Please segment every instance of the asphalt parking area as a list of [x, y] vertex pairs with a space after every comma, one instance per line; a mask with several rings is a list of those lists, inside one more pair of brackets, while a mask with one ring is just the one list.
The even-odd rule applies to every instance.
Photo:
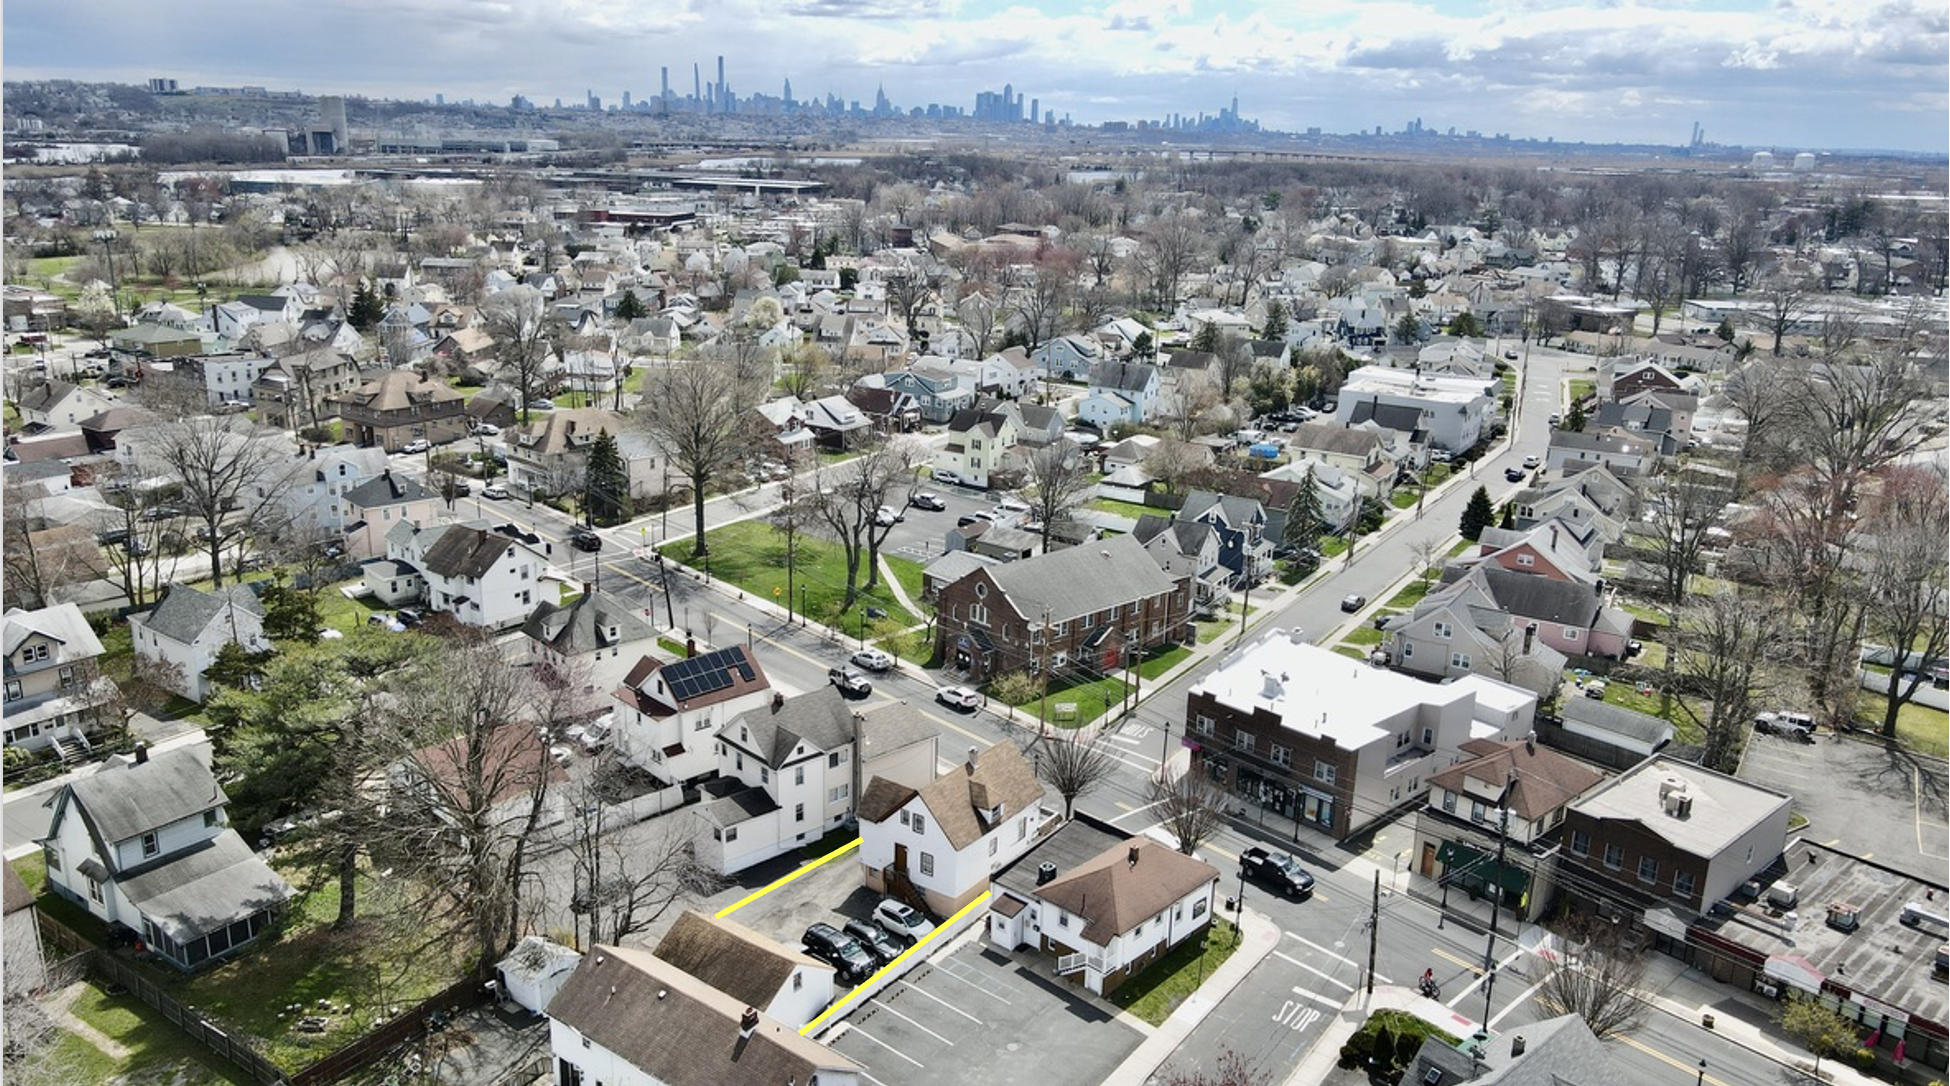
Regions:
[[1797, 835], [1924, 879], [1939, 880], [1950, 853], [1950, 826], [1947, 822], [1945, 762], [1876, 744], [1822, 735], [1814, 744], [1759, 734], [1751, 736], [1738, 774], [1741, 778], [1794, 796], [1793, 809], [1810, 821]]
[[1142, 1042], [1142, 1036], [1098, 1005], [1073, 994], [1049, 974], [1049, 959], [1027, 952], [1010, 956], [977, 939], [914, 970], [850, 1013], [829, 1044], [866, 1068], [866, 1081], [883, 1086], [1085, 1086], [1102, 1082]]

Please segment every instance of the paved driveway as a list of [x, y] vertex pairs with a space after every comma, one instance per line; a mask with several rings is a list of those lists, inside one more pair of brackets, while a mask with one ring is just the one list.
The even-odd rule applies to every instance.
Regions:
[[1739, 777], [1794, 796], [1793, 809], [1810, 820], [1800, 835], [1929, 881], [1939, 880], [1950, 854], [1950, 824], [1946, 824], [1946, 763], [1873, 743], [1823, 736], [1812, 745], [1774, 736], [1753, 735], [1744, 754]]
[[1139, 1032], [1117, 1021], [1104, 1006], [1075, 995], [1050, 976], [1047, 959], [1026, 952], [1013, 958], [979, 940], [963, 945], [907, 975], [851, 1013], [829, 1043], [867, 1069], [867, 1081], [884, 1086], [1080, 1086], [1102, 1082], [1143, 1040]]

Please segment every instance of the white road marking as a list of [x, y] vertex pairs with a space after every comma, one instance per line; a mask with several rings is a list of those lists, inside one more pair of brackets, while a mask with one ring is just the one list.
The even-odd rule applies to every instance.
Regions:
[[[1285, 931], [1287, 936], [1308, 947], [1351, 966], [1360, 967], [1360, 962], [1311, 941], [1291, 931]], [[1385, 983], [1394, 983], [1377, 972], [1377, 979]]]
[[879, 1003], [879, 1010], [901, 1018], [925, 1033], [950, 1047], [954, 1047], [954, 1043], [938, 1033], [924, 1026], [909, 1016], [902, 1013], [884, 1001]]
[[[849, 1030], [849, 1035], [856, 1034], [865, 1038], [884, 1048], [891, 1053], [905, 1060], [918, 1068], [924, 1068], [923, 1064], [883, 1041], [856, 1025]], [[882, 1009], [886, 1009], [883, 1005]]]
[[1293, 994], [1304, 998], [1313, 1000], [1338, 1011], [1343, 1003], [1296, 986], [1291, 989]]
[[1115, 824], [1128, 816], [1142, 812], [1156, 806], [1163, 800], [1150, 803], [1140, 807], [1128, 809], [1122, 814], [1116, 816], [1109, 820], [1111, 824]]
[[937, 973], [948, 977], [975, 989], [982, 994], [1003, 1004], [1010, 1005], [1011, 1001], [990, 991], [984, 986], [968, 980], [958, 975], [945, 967], [937, 967]]
[[1316, 975], [1327, 982], [1352, 994], [1354, 987], [1311, 965], [1278, 951], [1274, 951], [1275, 956], [1279, 957], [1289, 963]]
[[1486, 1025], [1492, 1029], [1506, 1016], [1515, 1010], [1534, 995], [1548, 983], [1548, 978], [1539, 981], [1526, 990], [1502, 1010], [1489, 1019]]
[[985, 1024], [979, 1019], [963, 1010], [908, 981], [903, 978], [896, 982], [908, 989], [932, 1000], [979, 1025]]

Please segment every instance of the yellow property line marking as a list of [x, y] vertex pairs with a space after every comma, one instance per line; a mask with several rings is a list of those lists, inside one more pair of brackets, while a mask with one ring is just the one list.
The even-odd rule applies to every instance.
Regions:
[[844, 855], [859, 847], [862, 839], [855, 838], [852, 842], [811, 863], [804, 865], [745, 897], [714, 915], [719, 918], [724, 918], [740, 908], [799, 878], [836, 858]]
[[960, 910], [944, 924], [938, 927], [870, 977], [824, 1011], [800, 1030], [802, 1035], [807, 1035], [824, 1020], [848, 1006], [864, 990], [870, 987], [885, 974], [922, 948], [928, 945], [950, 930], [968, 913], [987, 902], [993, 895], [993, 890], [985, 892]]
[[[1698, 1067], [1683, 1062], [1644, 1044], [1629, 1035], [1615, 1034], [1616, 1039], [1683, 1072], [1696, 1072]], [[1730, 1086], [1727, 1083], [1711, 1075], [1703, 1075], [1703, 1082], [1710, 1083], [1714, 1086]]]

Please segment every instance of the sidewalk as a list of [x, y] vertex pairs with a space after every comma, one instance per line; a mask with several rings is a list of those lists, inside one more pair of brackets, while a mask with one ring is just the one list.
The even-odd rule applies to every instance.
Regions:
[[[1809, 1071], [1814, 1059], [1777, 1034], [1772, 1024], [1777, 1005], [1713, 980], [1676, 959], [1662, 954], [1650, 954], [1642, 985], [1646, 1000], [1656, 1013], [1666, 1014], [1704, 1030], [1702, 1015], [1713, 1014], [1713, 1032], [1725, 1040], [1784, 1067]], [[1873, 1086], [1887, 1081], [1863, 1074], [1843, 1060], [1830, 1058], [1820, 1062], [1824, 1078], [1838, 1086]], [[1912, 1061], [1919, 1082], [1935, 1077], [1930, 1069]]]
[[1143, 1086], [1193, 1031], [1219, 1004], [1229, 997], [1246, 977], [1278, 944], [1281, 930], [1271, 919], [1247, 908], [1239, 919], [1244, 941], [1241, 947], [1228, 959], [1104, 1080], [1103, 1086]]
[[1478, 1030], [1478, 1023], [1456, 1013], [1446, 1006], [1407, 988], [1377, 985], [1372, 995], [1357, 993], [1318, 1037], [1306, 1056], [1285, 1082], [1286, 1086], [1313, 1086], [1335, 1076], [1341, 1048], [1374, 1011], [1385, 1009], [1403, 1011], [1460, 1038], [1466, 1038]]

